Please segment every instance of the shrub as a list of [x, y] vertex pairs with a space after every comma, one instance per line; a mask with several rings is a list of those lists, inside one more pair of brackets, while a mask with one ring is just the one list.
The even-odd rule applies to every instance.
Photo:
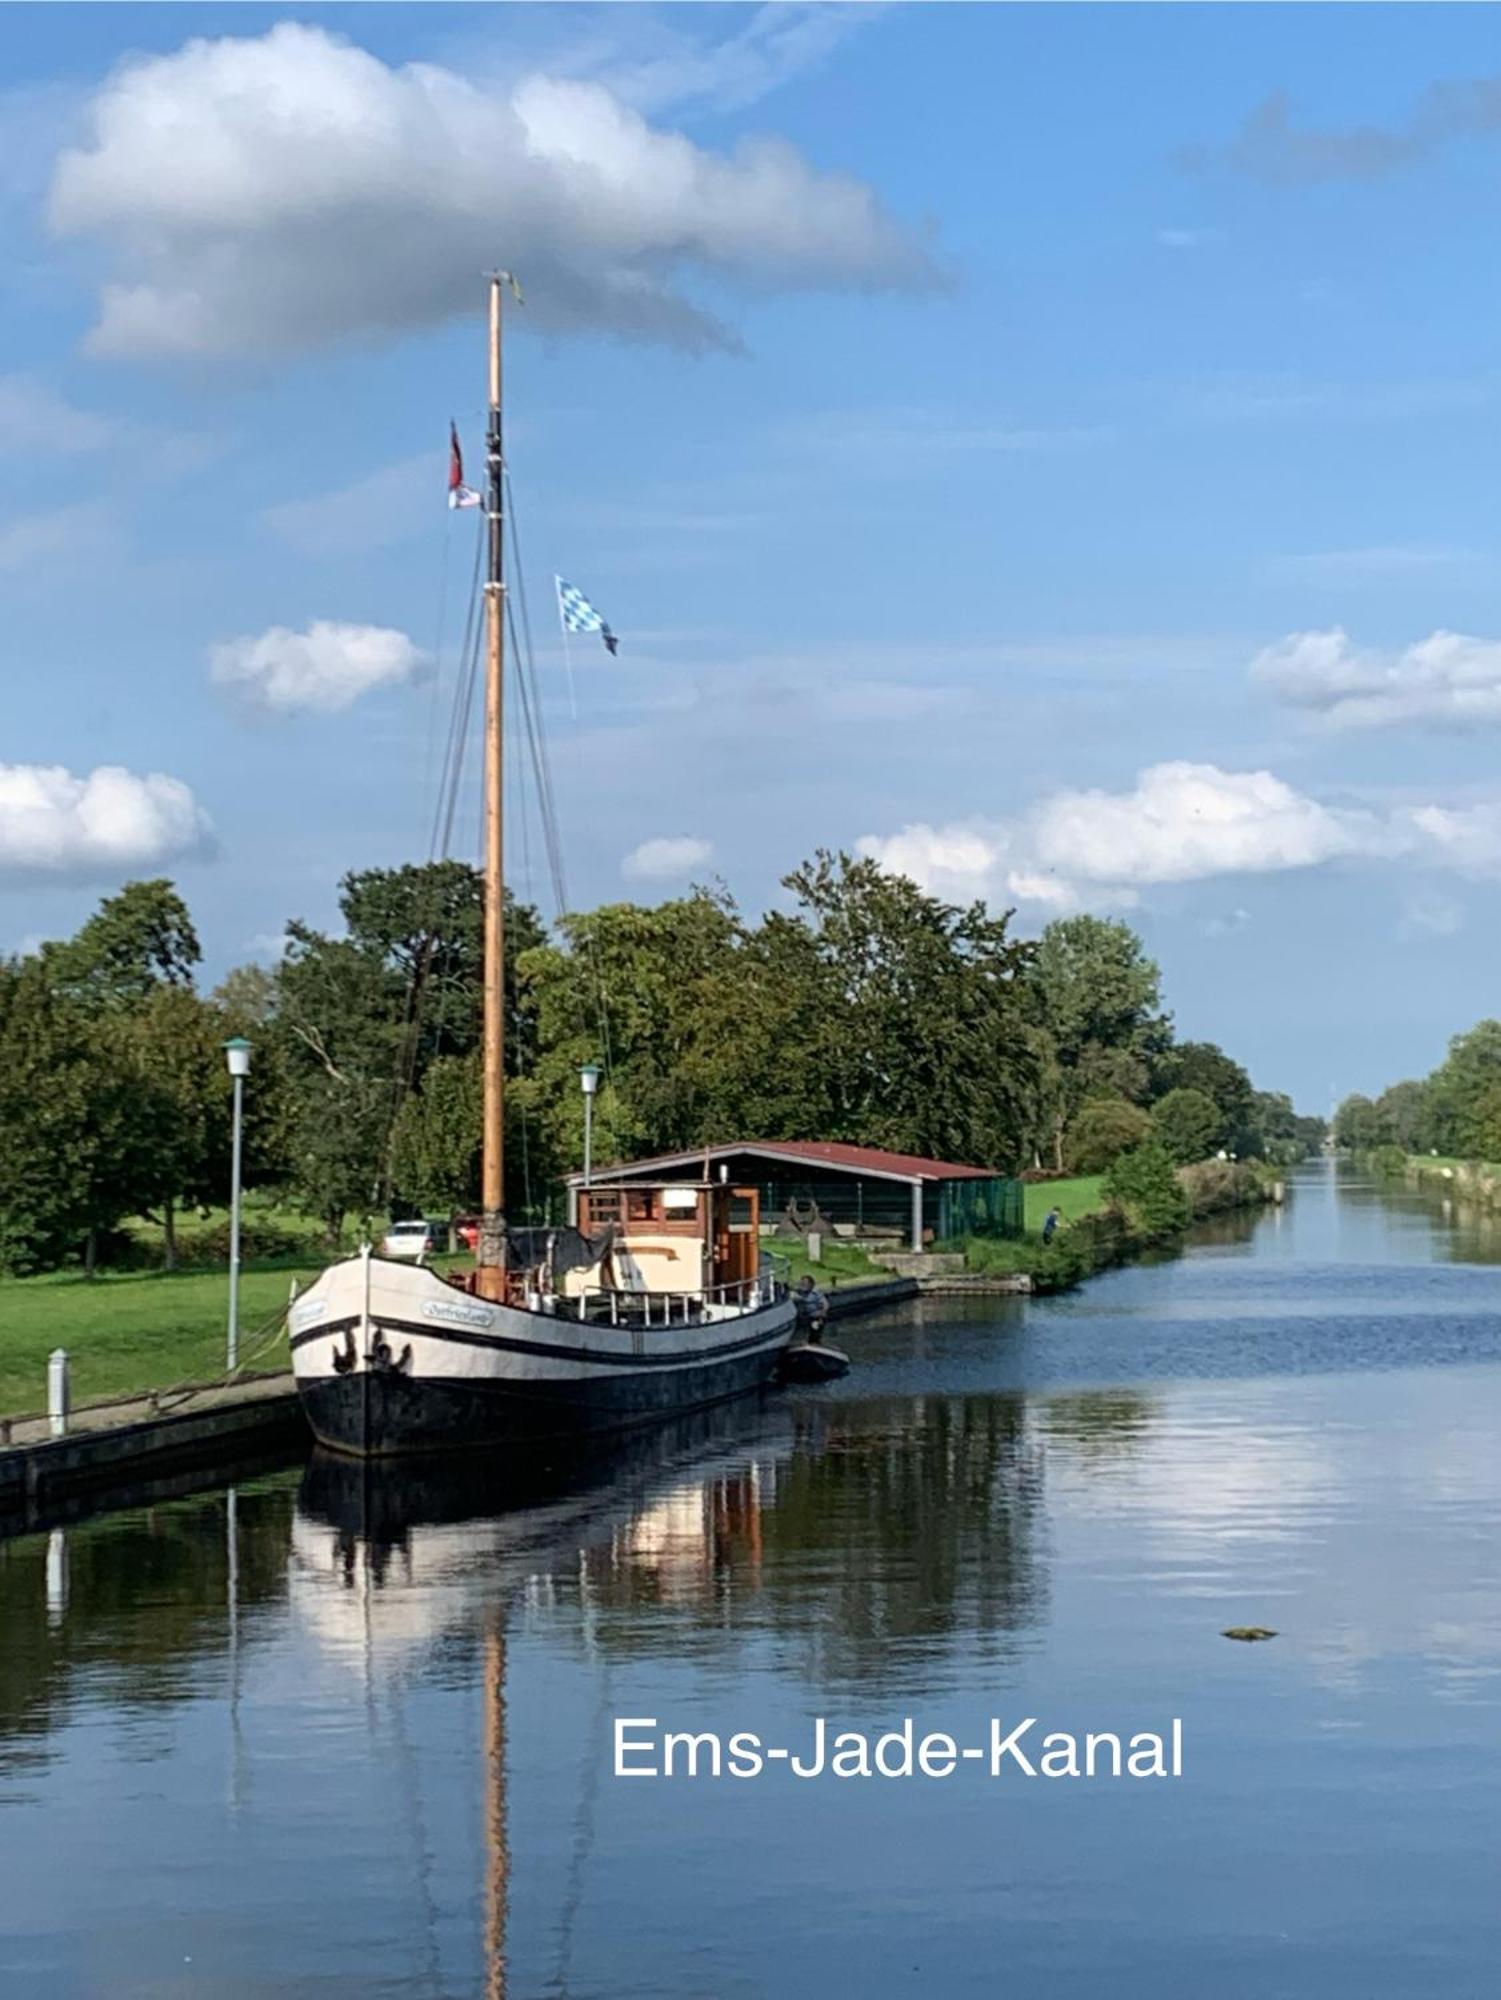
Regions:
[[1388, 1143], [1376, 1147], [1369, 1156], [1370, 1167], [1377, 1176], [1394, 1178], [1402, 1176], [1406, 1171], [1407, 1156], [1399, 1145]]
[[[244, 1262], [290, 1259], [308, 1260], [310, 1247], [307, 1238], [277, 1224], [260, 1218], [244, 1217], [242, 1221], [240, 1247]], [[177, 1264], [179, 1268], [215, 1268], [228, 1265], [230, 1227], [227, 1219], [197, 1230], [179, 1233], [177, 1244]], [[159, 1246], [153, 1246], [157, 1263], [163, 1261]]]
[[1180, 1182], [1168, 1153], [1159, 1140], [1151, 1137], [1120, 1156], [1109, 1171], [1104, 1186], [1105, 1195], [1121, 1209], [1134, 1229], [1148, 1239], [1173, 1234], [1185, 1228], [1192, 1217], [1189, 1196]]
[[1065, 1139], [1065, 1160], [1070, 1172], [1077, 1175], [1105, 1172], [1123, 1154], [1145, 1140], [1152, 1130], [1152, 1120], [1145, 1111], [1123, 1098], [1100, 1098], [1087, 1101], [1072, 1120]]
[[1193, 1218], [1204, 1217], [1266, 1200], [1278, 1177], [1275, 1170], [1258, 1163], [1210, 1159], [1178, 1169], [1178, 1180], [1188, 1197]]

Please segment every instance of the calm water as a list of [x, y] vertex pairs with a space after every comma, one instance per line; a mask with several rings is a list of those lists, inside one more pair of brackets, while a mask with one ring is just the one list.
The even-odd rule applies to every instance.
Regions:
[[[311, 1465], [0, 1547], [0, 1991], [7, 1996], [585, 1996], [1018, 1995], [1493, 1996], [1501, 1979], [1501, 1270], [1501, 1237], [1418, 1199], [1390, 1198], [1315, 1167], [1284, 1211], [1225, 1225], [1182, 1259], [1113, 1275], [1062, 1302], [927, 1307], [850, 1329], [858, 1369], [845, 1384], [731, 1411], [509, 1509], [494, 1496]], [[816, 1714], [848, 1729], [917, 1724], [981, 1744], [992, 1714], [1081, 1730], [1185, 1725], [1187, 1773], [1179, 1783], [990, 1781], [976, 1765], [940, 1781], [626, 1781], [610, 1775], [614, 1716], [801, 1746]], [[1278, 1628], [1265, 1646], [1221, 1638], [1237, 1622]]]

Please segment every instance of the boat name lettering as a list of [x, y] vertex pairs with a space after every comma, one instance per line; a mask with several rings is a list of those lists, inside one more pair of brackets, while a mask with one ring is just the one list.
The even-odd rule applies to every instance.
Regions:
[[426, 1317], [477, 1328], [493, 1325], [494, 1315], [492, 1308], [484, 1305], [442, 1301], [428, 1301], [423, 1304], [422, 1313]]

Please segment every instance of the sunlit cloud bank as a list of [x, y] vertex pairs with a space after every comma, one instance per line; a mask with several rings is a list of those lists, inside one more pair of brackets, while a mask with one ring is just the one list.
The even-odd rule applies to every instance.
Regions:
[[1320, 802], [1266, 770], [1238, 772], [1203, 763], [1174, 762], [1146, 768], [1129, 791], [1082, 790], [1057, 792], [1014, 819], [973, 818], [939, 825], [913, 823], [890, 835], [866, 835], [859, 851], [943, 896], [1040, 905], [1057, 910], [1133, 903], [1148, 888], [1227, 877], [1306, 870], [1337, 861], [1403, 860], [1475, 875], [1501, 875], [1501, 802], [1451, 807], [1423, 805], [1384, 811]]
[[1440, 629], [1402, 650], [1389, 652], [1355, 647], [1342, 627], [1294, 633], [1258, 654], [1251, 664], [1251, 677], [1280, 700], [1320, 715], [1343, 728], [1381, 728], [1412, 724], [1448, 725], [1501, 724], [1501, 643]]
[[503, 259], [522, 275], [537, 326], [596, 330], [694, 348], [736, 346], [732, 326], [680, 287], [693, 274], [752, 290], [919, 285], [936, 279], [927, 249], [859, 179], [820, 171], [786, 141], [753, 139], [722, 155], [652, 122], [605, 83], [533, 74], [503, 86], [476, 82], [435, 64], [392, 65], [322, 29], [284, 22], [258, 38], [196, 39], [172, 54], [130, 60], [98, 91], [89, 108], [90, 138], [58, 159], [48, 210], [56, 234], [96, 244], [106, 269], [92, 348], [123, 357], [210, 356], [297, 351], [435, 325], [474, 306], [477, 274]]
[[85, 880], [112, 878], [125, 871], [159, 866], [206, 853], [212, 845], [211, 823], [186, 783], [161, 773], [138, 775], [118, 766], [103, 766], [79, 776], [61, 766], [0, 764], [0, 881], [16, 882], [53, 875]]
[[622, 873], [627, 879], [646, 882], [684, 879], [709, 863], [713, 854], [712, 844], [704, 839], [688, 836], [661, 836], [645, 840], [623, 858]]
[[275, 715], [309, 712], [335, 713], [348, 709], [363, 695], [379, 687], [405, 684], [425, 674], [428, 658], [405, 633], [392, 628], [319, 620], [300, 632], [276, 625], [260, 634], [236, 638], [210, 650], [210, 676], [215, 685], [248, 708]]

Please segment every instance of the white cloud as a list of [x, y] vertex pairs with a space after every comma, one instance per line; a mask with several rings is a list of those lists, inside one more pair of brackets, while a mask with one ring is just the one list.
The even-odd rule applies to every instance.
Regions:
[[1198, 249], [1223, 240], [1223, 232], [1216, 228], [1208, 227], [1193, 228], [1167, 227], [1157, 230], [1157, 240], [1160, 246], [1171, 250], [1184, 251]]
[[211, 825], [187, 784], [158, 772], [142, 776], [116, 766], [102, 766], [81, 777], [60, 766], [0, 765], [0, 879], [52, 874], [88, 878], [162, 864], [204, 852], [211, 844]]
[[1410, 809], [1406, 817], [1415, 837], [1428, 848], [1431, 859], [1466, 874], [1487, 875], [1501, 870], [1501, 802], [1484, 801], [1456, 809], [1431, 804]]
[[1061, 793], [1035, 810], [1030, 840], [1048, 868], [1085, 882], [1141, 885], [1185, 881], [1232, 873], [1273, 871], [1312, 865], [1367, 844], [1371, 816], [1336, 812], [1300, 794], [1269, 771], [1229, 772], [1211, 764], [1163, 763], [1142, 772], [1132, 793], [1112, 794], [1097, 790]]
[[1320, 713], [1340, 727], [1376, 728], [1418, 723], [1465, 725], [1501, 723], [1501, 643], [1441, 630], [1396, 653], [1354, 648], [1343, 628], [1292, 634], [1256, 655], [1250, 670], [1252, 678], [1284, 702]]
[[1299, 793], [1269, 771], [1231, 772], [1209, 764], [1174, 762], [1148, 768], [1129, 792], [1061, 791], [1013, 821], [976, 819], [944, 826], [913, 825], [892, 836], [865, 836], [859, 850], [941, 894], [956, 897], [987, 896], [1067, 909], [1082, 901], [1128, 904], [1145, 887], [1228, 875], [1298, 870], [1346, 856], [1401, 852], [1420, 843], [1421, 830], [1366, 811], [1329, 807]]
[[688, 877], [694, 870], [705, 866], [712, 859], [713, 845], [704, 839], [688, 836], [663, 836], [648, 839], [637, 846], [622, 860], [622, 874], [633, 881], [661, 881]]
[[680, 274], [695, 270], [755, 287], [903, 286], [933, 281], [926, 250], [855, 178], [818, 172], [787, 142], [750, 139], [725, 156], [653, 125], [602, 83], [532, 75], [501, 89], [426, 63], [394, 67], [321, 29], [283, 22], [258, 39], [193, 40], [174, 53], [129, 61], [99, 90], [90, 108], [91, 140], [58, 158], [48, 212], [58, 235], [97, 240], [110, 267], [92, 347], [120, 356], [217, 355], [298, 350], [436, 324], [476, 308], [477, 275], [503, 254], [527, 286], [529, 319], [541, 328], [588, 328], [696, 347], [735, 345], [731, 330], [677, 287]]
[[427, 658], [404, 632], [391, 628], [318, 620], [301, 632], [278, 626], [215, 646], [210, 653], [210, 676], [213, 683], [257, 709], [274, 714], [342, 711], [376, 687], [408, 683], [426, 671]]

